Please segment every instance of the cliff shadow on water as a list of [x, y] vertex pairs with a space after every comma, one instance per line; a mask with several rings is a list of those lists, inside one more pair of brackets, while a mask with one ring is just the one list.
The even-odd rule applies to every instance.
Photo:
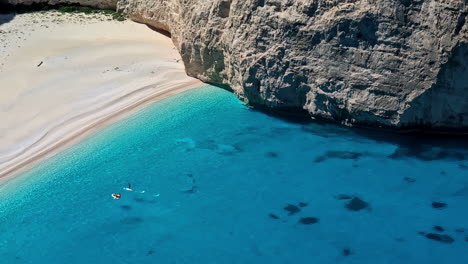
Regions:
[[[282, 111], [272, 110], [268, 108], [253, 106], [249, 110], [262, 113], [300, 126], [302, 130], [315, 135], [326, 138], [336, 138], [337, 140], [358, 141], [362, 141], [369, 140], [381, 143], [388, 143], [396, 146], [395, 152], [387, 157], [391, 159], [399, 159], [412, 158], [425, 161], [446, 160], [461, 162], [468, 160], [468, 135], [464, 134], [453, 135], [445, 134], [438, 134], [422, 131], [413, 131], [407, 130], [403, 131], [378, 129], [357, 127], [348, 127], [333, 123], [326, 120], [311, 120], [310, 115], [305, 111], [298, 111], [294, 109]], [[369, 149], [367, 153], [350, 153], [365, 156], [376, 150]], [[464, 167], [468, 165], [460, 163]]]

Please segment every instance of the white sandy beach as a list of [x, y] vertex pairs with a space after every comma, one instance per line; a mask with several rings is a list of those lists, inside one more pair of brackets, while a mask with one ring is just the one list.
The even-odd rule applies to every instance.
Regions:
[[0, 34], [0, 177], [8, 176], [54, 154], [99, 128], [123, 117], [147, 104], [175, 93], [200, 85], [199, 81], [187, 76], [179, 55], [169, 38], [152, 30], [146, 26], [129, 21], [121, 22], [113, 21], [102, 15], [62, 14], [49, 12], [45, 14], [35, 13], [17, 15], [10, 21], [5, 23], [8, 17], [1, 15]]

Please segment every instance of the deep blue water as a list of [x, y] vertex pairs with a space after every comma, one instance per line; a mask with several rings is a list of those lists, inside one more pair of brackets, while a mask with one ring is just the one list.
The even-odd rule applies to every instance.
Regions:
[[[386, 134], [364, 133], [331, 125], [290, 123], [249, 109], [228, 92], [209, 86], [178, 95], [155, 104], [126, 120], [120, 122], [8, 182], [0, 186], [0, 263], [280, 263], [468, 263], [468, 166], [465, 141], [435, 142], [429, 139], [425, 142]], [[110, 195], [115, 192], [122, 192], [122, 199], [114, 200]], [[121, 189], [131, 182], [135, 191], [129, 192]], [[432, 208], [433, 201], [447, 204], [442, 208]], [[352, 204], [357, 211], [350, 210], [346, 205], [356, 196]], [[436, 225], [444, 228], [443, 232], [433, 229]]]

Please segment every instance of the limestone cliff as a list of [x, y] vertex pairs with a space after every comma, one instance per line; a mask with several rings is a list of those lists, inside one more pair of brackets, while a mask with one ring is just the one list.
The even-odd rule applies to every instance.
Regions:
[[[313, 117], [335, 121], [343, 124], [379, 127], [415, 128], [468, 131], [468, 26], [465, 22], [468, 11], [466, 0], [118, 0], [117, 9], [128, 14], [130, 18], [170, 32], [175, 43], [183, 58], [188, 74], [207, 82], [229, 87], [241, 98], [253, 105], [296, 112], [306, 111]], [[101, 2], [93, 1], [75, 0], [79, 2]]]

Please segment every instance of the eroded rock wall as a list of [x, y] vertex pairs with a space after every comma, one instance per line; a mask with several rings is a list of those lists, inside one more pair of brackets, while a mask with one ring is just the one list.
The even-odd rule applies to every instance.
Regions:
[[171, 32], [173, 39], [181, 53], [189, 74], [208, 82], [228, 86], [239, 96], [252, 104], [294, 111], [306, 110], [314, 117], [324, 118], [345, 124], [384, 127], [422, 127], [432, 129], [458, 129], [463, 130], [468, 128], [468, 74], [467, 59], [468, 31], [466, 23], [467, 6], [464, 0], [270, 0], [152, 0], [119, 0], [119, 8], [133, 19]]

